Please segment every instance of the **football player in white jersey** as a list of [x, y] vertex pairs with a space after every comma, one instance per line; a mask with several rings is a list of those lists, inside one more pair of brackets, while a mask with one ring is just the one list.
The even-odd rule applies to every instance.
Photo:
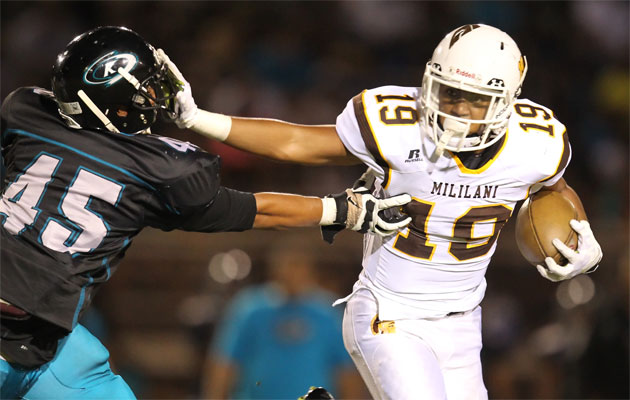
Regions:
[[483, 380], [480, 360], [481, 340], [481, 304], [486, 288], [485, 274], [501, 229], [512, 214], [516, 204], [538, 190], [560, 191], [568, 196], [578, 208], [579, 219], [570, 223], [579, 236], [577, 250], [570, 249], [559, 241], [554, 245], [570, 261], [562, 267], [549, 258], [537, 268], [542, 276], [556, 282], [595, 270], [603, 254], [590, 228], [581, 201], [562, 177], [572, 155], [565, 127], [546, 106], [518, 97], [527, 71], [527, 61], [511, 37], [497, 28], [475, 23], [454, 29], [442, 39], [426, 66], [421, 88], [388, 86], [365, 90], [349, 101], [334, 125], [318, 126], [298, 125], [276, 120], [232, 117], [197, 109], [188, 82], [162, 52], [184, 89], [177, 94], [178, 125], [244, 150], [278, 160], [310, 164], [366, 164], [376, 181], [376, 189], [390, 195], [409, 192], [414, 200], [404, 208], [414, 221], [395, 235], [385, 238], [366, 234], [362, 270], [351, 294], [338, 302], [347, 302], [343, 328], [345, 344], [373, 396], [379, 399], [484, 399], [488, 396]]

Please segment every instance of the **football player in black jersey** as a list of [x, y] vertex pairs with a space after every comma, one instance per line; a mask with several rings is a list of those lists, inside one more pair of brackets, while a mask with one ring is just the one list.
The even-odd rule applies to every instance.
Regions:
[[133, 31], [120, 27], [100, 27], [76, 37], [58, 57], [53, 67], [52, 92], [38, 87], [17, 88], [2, 103], [2, 156], [5, 172], [0, 205], [1, 243], [0, 313], [1, 317], [0, 380], [2, 398], [135, 398], [125, 381], [110, 370], [107, 349], [77, 322], [91, 302], [97, 288], [111, 277], [134, 237], [146, 226], [162, 229], [205, 232], [242, 231], [255, 228], [322, 226], [337, 230], [344, 228], [387, 235], [406, 225], [410, 218], [386, 219], [380, 211], [401, 206], [412, 200], [407, 194], [379, 200], [360, 187], [322, 198], [274, 193], [246, 193], [220, 186], [218, 158], [189, 143], [148, 133], [157, 118], [173, 119], [174, 94], [180, 89], [154, 48]]

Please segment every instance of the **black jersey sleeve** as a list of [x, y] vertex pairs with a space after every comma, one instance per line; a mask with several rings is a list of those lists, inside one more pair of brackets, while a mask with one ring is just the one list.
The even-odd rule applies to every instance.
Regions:
[[17, 90], [10, 93], [3, 101], [0, 110], [0, 159], [0, 190], [4, 191], [6, 185], [5, 180], [6, 173], [5, 158], [5, 153], [8, 149], [11, 143], [11, 136], [4, 134], [8, 126], [8, 118], [14, 98], [16, 97]]
[[242, 192], [222, 187], [220, 181], [220, 157], [200, 150], [196, 146], [169, 138], [155, 136], [153, 142], [159, 141], [161, 146], [162, 163], [156, 165], [152, 173], [160, 178], [155, 181], [158, 200], [167, 208], [161, 212], [149, 212], [145, 214], [145, 220], [151, 226], [166, 230], [176, 229], [201, 232], [241, 231], [252, 228], [256, 212], [256, 202], [252, 193]]
[[7, 121], [7, 117], [10, 111], [10, 107], [12, 102], [12, 100], [16, 92], [15, 90], [8, 95], [6, 97], [2, 103], [2, 105], [0, 109], [0, 115], [2, 123], [2, 129], [4, 130]]
[[162, 197], [169, 207], [179, 213], [186, 213], [189, 208], [193, 208], [210, 204], [216, 196], [220, 186], [220, 158], [205, 153], [203, 156], [195, 158], [187, 167], [186, 173], [182, 176], [168, 182], [160, 183], [156, 184]]
[[152, 226], [164, 230], [178, 229], [187, 231], [204, 232], [217, 232], [240, 231], [252, 229], [257, 210], [255, 198], [252, 193], [238, 191], [220, 186], [211, 202], [205, 205], [180, 209], [177, 214], [173, 214], [172, 218], [163, 219], [155, 222]]
[[8, 118], [13, 100], [17, 91], [14, 91], [7, 96], [2, 103], [0, 110], [0, 134], [2, 134], [2, 143], [1, 141], [2, 149], [2, 153], [8, 147], [9, 143], [7, 139], [4, 134], [4, 133], [8, 126]]

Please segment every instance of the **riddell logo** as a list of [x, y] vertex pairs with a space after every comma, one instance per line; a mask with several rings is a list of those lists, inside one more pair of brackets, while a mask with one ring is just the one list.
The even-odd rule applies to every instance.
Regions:
[[456, 74], [469, 78], [476, 79], [478, 79], [477, 78], [476, 74], [461, 70], [459, 68], [455, 70]]

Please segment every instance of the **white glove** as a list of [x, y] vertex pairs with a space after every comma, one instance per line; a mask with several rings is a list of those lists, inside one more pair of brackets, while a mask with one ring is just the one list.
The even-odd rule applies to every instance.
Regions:
[[392, 208], [397, 209], [411, 201], [411, 196], [407, 194], [399, 195], [383, 199], [378, 199], [368, 192], [361, 192], [354, 189], [346, 189], [347, 215], [345, 223], [347, 229], [364, 233], [369, 231], [384, 237], [392, 234], [405, 227], [411, 222], [411, 217], [401, 215], [402, 220], [394, 220], [388, 221], [379, 215], [380, 211]]
[[563, 256], [568, 260], [568, 264], [563, 266], [557, 264], [552, 257], [548, 257], [544, 260], [547, 268], [541, 265], [537, 266], [539, 273], [548, 280], [556, 282], [573, 278], [579, 274], [588, 273], [595, 271], [603, 255], [601, 248], [594, 236], [589, 223], [585, 220], [581, 221], [571, 220], [570, 225], [578, 234], [578, 244], [576, 252], [568, 247], [560, 239], [555, 239], [551, 242]]
[[173, 82], [178, 86], [179, 90], [176, 95], [174, 109], [176, 116], [175, 123], [180, 128], [189, 128], [193, 126], [196, 120], [199, 111], [192, 95], [192, 90], [190, 85], [176, 66], [165, 53], [162, 49], [157, 49], [156, 54], [156, 58], [158, 62], [166, 64], [169, 70], [169, 74]]
[[375, 178], [369, 169], [355, 183], [353, 188], [338, 194], [323, 198], [324, 210], [320, 225], [322, 225], [322, 236], [327, 242], [332, 243], [336, 233], [345, 228], [363, 233], [371, 232], [383, 237], [396, 233], [400, 229], [408, 225], [411, 221], [411, 217], [407, 216], [399, 211], [400, 207], [412, 201], [411, 195], [403, 194], [382, 199], [377, 198], [371, 194], [369, 189], [372, 185]]

